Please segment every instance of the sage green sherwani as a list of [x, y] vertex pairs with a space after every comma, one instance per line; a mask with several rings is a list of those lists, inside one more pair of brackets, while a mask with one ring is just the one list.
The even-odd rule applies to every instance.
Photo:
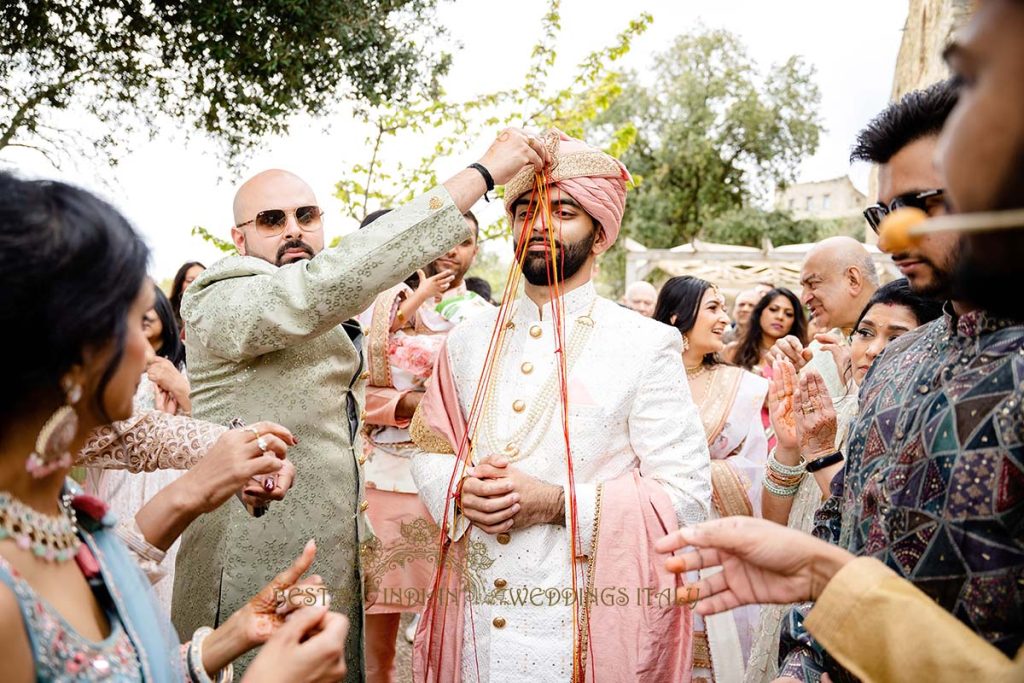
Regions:
[[291, 429], [300, 442], [287, 455], [296, 464], [296, 480], [284, 501], [274, 503], [262, 518], [253, 518], [235, 498], [195, 521], [185, 533], [178, 556], [173, 605], [173, 622], [184, 639], [199, 626], [220, 624], [298, 556], [307, 540], [315, 537], [318, 549], [312, 572], [321, 575], [333, 597], [333, 608], [347, 613], [351, 624], [346, 650], [350, 680], [362, 679], [362, 588], [358, 548], [367, 531], [355, 420], [363, 403], [363, 363], [355, 328], [341, 324], [369, 307], [377, 295], [467, 238], [471, 230], [444, 188], [437, 188], [343, 239], [338, 247], [326, 249], [312, 259], [277, 267], [256, 257], [232, 256], [217, 262], [192, 284], [182, 301], [194, 417], [222, 424], [239, 417], [248, 424], [261, 420], [275, 421]]

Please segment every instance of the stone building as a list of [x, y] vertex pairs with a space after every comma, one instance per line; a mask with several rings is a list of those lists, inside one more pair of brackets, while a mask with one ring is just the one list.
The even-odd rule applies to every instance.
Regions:
[[791, 212], [797, 219], [841, 219], [859, 215], [866, 204], [866, 196], [854, 187], [848, 175], [833, 179], [795, 184], [777, 192], [774, 208]]
[[971, 12], [972, 0], [909, 0], [908, 14], [894, 74], [892, 97], [894, 101], [913, 89], [918, 89], [948, 77], [949, 71], [942, 58], [942, 53], [957, 29], [965, 24]]

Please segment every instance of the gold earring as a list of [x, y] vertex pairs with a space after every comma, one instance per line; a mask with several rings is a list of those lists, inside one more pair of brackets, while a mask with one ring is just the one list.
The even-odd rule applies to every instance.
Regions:
[[683, 352], [685, 352], [689, 350], [690, 346], [688, 339], [686, 335], [682, 335], [682, 348]]
[[78, 431], [78, 418], [73, 406], [82, 398], [82, 388], [80, 384], [72, 384], [71, 380], [66, 379], [62, 382], [65, 393], [66, 402], [54, 412], [44, 424], [37, 437], [34, 450], [27, 459], [26, 469], [34, 478], [44, 478], [58, 469], [70, 467], [72, 458], [69, 448]]

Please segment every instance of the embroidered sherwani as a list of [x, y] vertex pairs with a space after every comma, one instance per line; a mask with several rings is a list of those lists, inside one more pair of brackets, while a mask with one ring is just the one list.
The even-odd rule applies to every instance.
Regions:
[[183, 535], [174, 592], [174, 622], [180, 632], [190, 633], [198, 626], [220, 624], [298, 556], [307, 540], [315, 537], [319, 551], [310, 572], [321, 575], [337, 609], [347, 609], [351, 625], [346, 649], [349, 681], [362, 678], [361, 616], [362, 598], [357, 546], [365, 534], [365, 503], [357, 450], [358, 415], [362, 401], [362, 362], [358, 324], [345, 322], [369, 306], [375, 296], [468, 237], [470, 229], [444, 188], [437, 188], [310, 259], [278, 267], [257, 258], [238, 256], [226, 257], [204, 272], [188, 290], [182, 304], [192, 385], [193, 415], [220, 424], [237, 417], [250, 424], [260, 420], [273, 420], [290, 428], [300, 442], [288, 452], [296, 467], [296, 480], [285, 500], [274, 504], [262, 518], [254, 518], [234, 502], [198, 519]]
[[[598, 486], [636, 469], [665, 489], [679, 522], [687, 525], [706, 519], [711, 505], [710, 466], [705, 433], [690, 394], [681, 359], [681, 339], [677, 331], [596, 296], [589, 282], [563, 298], [568, 362], [568, 419], [575, 483], [574, 491], [569, 488], [561, 413], [556, 397], [539, 417], [530, 408], [556, 367], [555, 334], [549, 303], [541, 311], [525, 297], [519, 300], [496, 368], [497, 380], [474, 444], [477, 459], [487, 456], [494, 444], [506, 444], [527, 420], [536, 420], [537, 428], [517, 442], [523, 448], [513, 466], [540, 480], [565, 487], [567, 526], [543, 524], [494, 536], [469, 528], [462, 517], [452, 528], [454, 539], [470, 533], [475, 556], [469, 567], [469, 581], [476, 589], [468, 596], [464, 634], [462, 669], [466, 681], [504, 681], [567, 681], [572, 677], [573, 619], [571, 604], [563, 592], [572, 589], [568, 504], [576, 496], [581, 550], [591, 549], [598, 512]], [[497, 315], [496, 311], [480, 315], [453, 329], [447, 341], [447, 352], [461, 411], [468, 415]], [[425, 453], [414, 458], [413, 472], [422, 499], [438, 521], [445, 516], [446, 496], [455, 461], [452, 455]], [[581, 347], [571, 340], [582, 317], [590, 318], [591, 329]], [[645, 586], [621, 586], [631, 602]], [[575, 562], [579, 577], [585, 574], [586, 560], [583, 556]]]

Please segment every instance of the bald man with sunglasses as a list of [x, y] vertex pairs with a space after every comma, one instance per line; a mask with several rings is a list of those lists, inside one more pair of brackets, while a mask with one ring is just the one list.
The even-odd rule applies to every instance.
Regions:
[[366, 380], [359, 325], [350, 321], [383, 292], [465, 240], [472, 230], [462, 216], [484, 193], [530, 164], [540, 169], [548, 155], [539, 140], [517, 129], [506, 129], [477, 162], [438, 187], [376, 221], [373, 226], [346, 236], [339, 247], [325, 248], [322, 213], [312, 189], [297, 175], [280, 169], [262, 172], [241, 185], [234, 200], [232, 237], [239, 253], [213, 264], [188, 289], [180, 309], [185, 324], [194, 416], [220, 424], [239, 419], [251, 425], [267, 416], [289, 426], [299, 442], [289, 454], [296, 467], [296, 482], [285, 501], [256, 518], [239, 505], [226, 505], [197, 521], [183, 536], [174, 591], [173, 619], [178, 632], [191, 632], [200, 625], [214, 623], [243, 606], [256, 590], [270, 581], [282, 558], [298, 555], [309, 538], [315, 538], [319, 550], [311, 571], [322, 576], [327, 590], [352, 623], [346, 647], [349, 681], [363, 680], [360, 542], [367, 538], [366, 503], [357, 438]]

